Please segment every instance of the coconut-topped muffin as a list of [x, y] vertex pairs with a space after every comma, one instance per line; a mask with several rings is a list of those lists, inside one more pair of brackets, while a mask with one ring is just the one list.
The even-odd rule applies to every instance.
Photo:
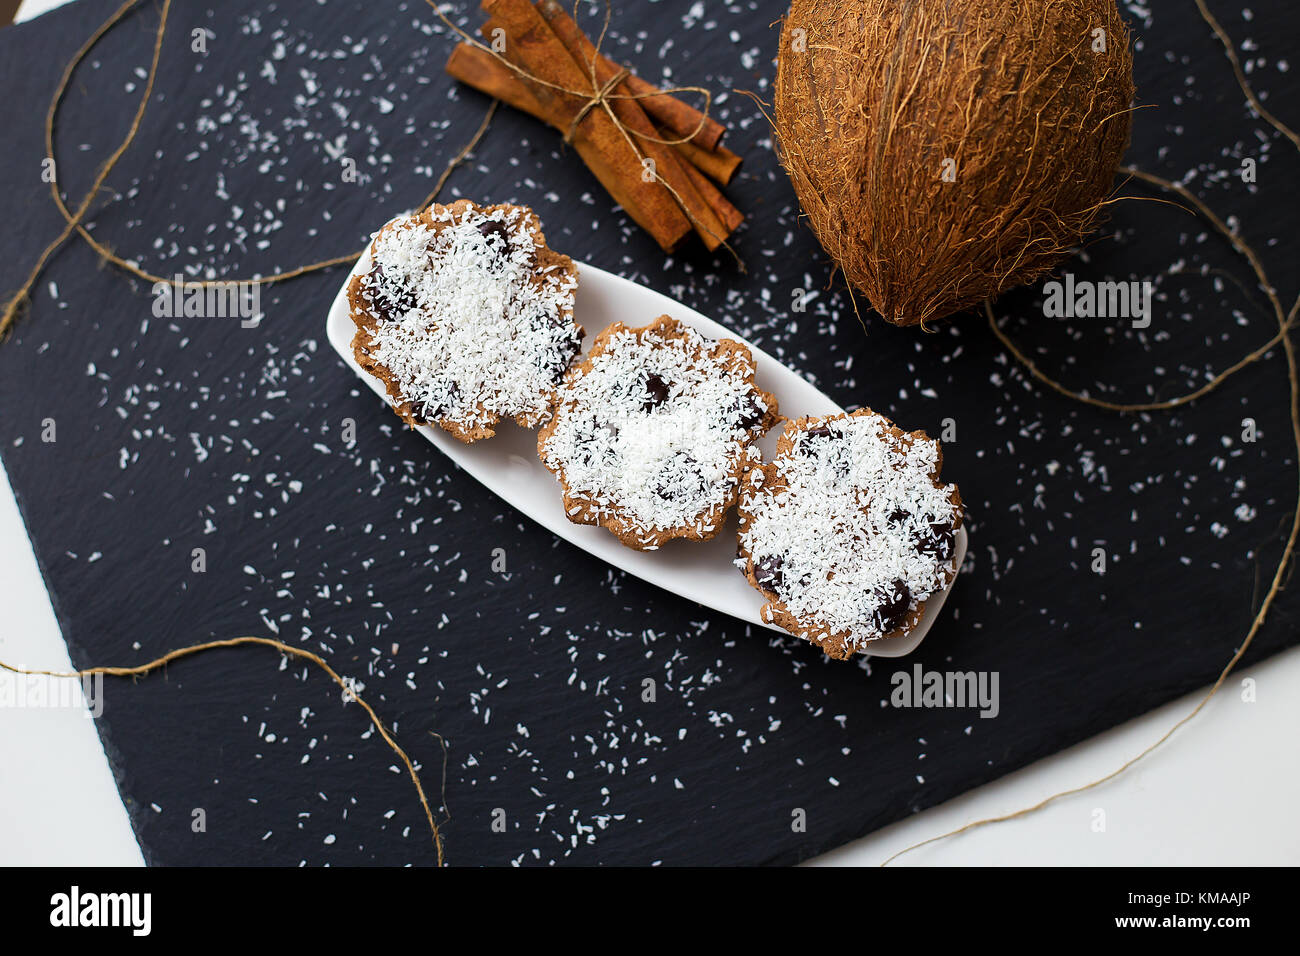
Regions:
[[666, 315], [639, 329], [616, 323], [597, 336], [586, 360], [569, 371], [558, 395], [554, 417], [539, 431], [539, 457], [561, 482], [566, 513], [572, 522], [606, 527], [627, 546], [652, 551], [671, 539], [706, 540], [717, 534], [737, 496], [741, 475], [759, 461], [752, 444], [779, 419], [776, 398], [754, 385], [755, 366], [749, 348], [731, 339], [711, 340]]
[[956, 535], [964, 517], [958, 487], [939, 482], [943, 451], [925, 432], [906, 432], [867, 408], [848, 415], [800, 418], [782, 430], [774, 460], [747, 473], [738, 506], [740, 525], [737, 564], [767, 600], [762, 617], [817, 645], [832, 658], [845, 659], [877, 640], [904, 635], [918, 624], [928, 598], [945, 588], [956, 573]]
[[478, 206], [467, 199], [392, 220], [376, 234], [369, 249], [370, 269], [353, 277], [348, 290], [351, 316], [357, 328], [352, 347], [361, 366], [384, 382], [396, 413], [410, 424], [436, 423], [465, 443], [492, 436], [500, 419], [513, 418], [523, 427], [535, 427], [546, 418], [558, 383], [580, 349], [582, 330], [571, 318], [578, 275], [571, 259], [548, 248], [537, 218], [528, 207], [509, 205]]

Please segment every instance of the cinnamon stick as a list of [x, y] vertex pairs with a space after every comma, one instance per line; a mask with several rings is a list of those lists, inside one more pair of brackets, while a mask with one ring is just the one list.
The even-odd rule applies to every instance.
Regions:
[[[503, 64], [487, 51], [468, 43], [461, 43], [454, 49], [445, 67], [447, 73], [457, 80], [553, 126], [553, 117], [532, 92], [533, 86]], [[712, 227], [713, 231], [724, 237], [728, 236], [743, 222], [744, 216], [700, 171], [688, 164], [683, 164], [694, 188], [710, 208], [713, 216], [721, 223]], [[484, 28], [484, 33], [489, 35], [496, 24], [489, 22]]]
[[[531, 92], [530, 85], [489, 53], [469, 43], [463, 42], [454, 48], [445, 68], [446, 72], [455, 79], [534, 117], [549, 124], [550, 118], [546, 110]], [[743, 161], [741, 157], [721, 146], [711, 151], [703, 149], [690, 142], [673, 143], [673, 148], [708, 177], [722, 185], [728, 185]], [[656, 126], [655, 131], [659, 139], [671, 140], [675, 137], [672, 131]], [[491, 23], [484, 31], [490, 34]]]
[[[629, 73], [625, 81], [628, 93], [634, 96], [644, 112], [655, 119], [658, 124], [673, 134], [662, 138], [675, 139], [687, 137], [702, 149], [711, 151], [717, 148], [726, 128], [694, 107], [633, 74]], [[539, 0], [538, 7], [554, 29], [561, 16], [586, 41], [586, 35], [562, 6], [554, 1]], [[621, 68], [603, 54], [599, 54], [600, 65], [610, 76]], [[544, 3], [558, 11], [558, 16], [553, 10], [542, 10]], [[587, 66], [592, 60], [588, 55], [582, 65]]]
[[696, 189], [713, 212], [720, 220], [725, 231], [724, 235], [729, 236], [744, 220], [744, 214], [727, 199], [699, 168], [689, 163], [683, 163], [686, 172]]
[[[538, 119], [552, 125], [550, 116], [530, 90], [530, 85], [489, 53], [469, 43], [463, 42], [454, 48], [445, 68], [446, 72], [455, 79]], [[721, 146], [711, 152], [688, 142], [674, 144], [673, 148], [708, 177], [722, 185], [728, 185], [742, 162], [742, 157]], [[670, 140], [674, 138], [671, 131], [656, 126], [656, 133], [660, 139]], [[490, 26], [484, 31], [490, 33]]]
[[[654, 178], [647, 182], [643, 177], [641, 160], [609, 115], [600, 108], [589, 109], [574, 130], [573, 145], [590, 170], [633, 220], [647, 230], [667, 253], [674, 250], [694, 227], [672, 195]], [[567, 89], [587, 89], [592, 81], [541, 15], [527, 0], [483, 0], [482, 7], [506, 33], [506, 56], [534, 76], [543, 77]], [[583, 98], [543, 85], [530, 83], [530, 93], [547, 112], [547, 121], [567, 134], [587, 102]]]
[[630, 91], [639, 96], [638, 100], [648, 114], [653, 115], [661, 125], [672, 132], [676, 138], [691, 137], [691, 141], [707, 151], [717, 148], [726, 128], [699, 110], [670, 94], [661, 92], [659, 88], [638, 76], [630, 76], [628, 83]]
[[[741, 165], [742, 157], [720, 145], [711, 150], [705, 149], [691, 141], [673, 143], [673, 148], [681, 154], [693, 165], [720, 185], [728, 185]], [[672, 140], [679, 138], [670, 131], [660, 127], [658, 131], [661, 139]]]
[[[488, 21], [481, 30], [485, 36], [504, 34], [508, 42], [501, 57], [467, 42], [455, 47], [445, 67], [450, 75], [565, 132], [583, 158], [616, 200], [669, 251], [680, 239], [680, 224], [662, 194], [667, 193], [710, 250], [717, 249], [743, 220], [743, 216], [709, 180], [710, 176], [723, 183], [733, 176], [741, 158], [722, 147], [707, 151], [694, 142], [666, 143], [661, 140], [679, 138], [672, 129], [659, 128], [642, 106], [642, 99], [626, 95], [628, 74], [600, 55], [586, 35], [556, 0], [538, 0], [534, 11], [525, 0], [483, 0], [483, 9], [505, 15]], [[615, 80], [619, 83], [601, 105], [578, 92], [594, 86], [593, 93]], [[647, 194], [629, 180], [629, 172], [659, 196], [648, 210], [635, 204]], [[605, 131], [587, 129], [589, 121], [612, 127], [622, 146]], [[640, 165], [643, 155], [654, 161], [654, 176]]]
[[[639, 99], [611, 97], [607, 101], [619, 120], [637, 139], [637, 146], [655, 163], [655, 171], [678, 201], [709, 251], [719, 248], [733, 229], [727, 227], [711, 203], [706, 200], [685, 167], [689, 165], [669, 144], [657, 142], [658, 131], [646, 114]], [[588, 83], [607, 84], [623, 71], [598, 53], [591, 41], [557, 0], [538, 0], [536, 8], [568, 51], [588, 75]], [[628, 75], [613, 89], [615, 93], [627, 92]]]
[[454, 48], [444, 70], [453, 78], [540, 120], [554, 126], [551, 115], [531, 91], [531, 86], [508, 68], [504, 66], [490, 53], [467, 42], [462, 42]]

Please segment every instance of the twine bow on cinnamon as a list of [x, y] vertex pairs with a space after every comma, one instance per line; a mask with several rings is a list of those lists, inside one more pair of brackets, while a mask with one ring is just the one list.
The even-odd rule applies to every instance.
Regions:
[[[729, 183], [741, 159], [719, 144], [726, 129], [709, 116], [713, 96], [706, 88], [687, 86], [659, 89], [600, 53], [610, 24], [610, 6], [606, 0], [602, 27], [594, 44], [557, 0], [482, 0], [481, 6], [489, 18], [480, 31], [492, 41], [490, 46], [471, 36], [445, 16], [433, 0], [426, 0], [446, 27], [462, 39], [449, 58], [445, 70], [455, 78], [555, 127], [632, 219], [648, 231], [665, 251], [672, 252], [694, 231], [710, 252], [725, 246], [742, 269], [744, 265], [726, 240], [745, 218], [717, 187]], [[704, 96], [702, 111], [675, 97], [685, 92]]]
[[621, 68], [619, 72], [598, 89], [593, 97], [585, 104], [581, 108], [574, 118], [564, 136], [564, 142], [571, 145], [579, 125], [591, 109], [602, 106], [608, 111], [612, 111], [607, 102], [610, 95], [613, 91], [631, 72], [625, 68]]

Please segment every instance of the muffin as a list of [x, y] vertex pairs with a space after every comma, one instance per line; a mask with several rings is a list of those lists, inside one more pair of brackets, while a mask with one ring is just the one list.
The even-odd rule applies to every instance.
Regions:
[[958, 487], [941, 483], [942, 447], [923, 432], [905, 432], [884, 417], [864, 408], [851, 414], [801, 418], [785, 425], [773, 460], [746, 473], [739, 501], [738, 564], [753, 587], [764, 595], [763, 618], [816, 645], [832, 658], [846, 659], [878, 640], [905, 635], [918, 624], [929, 598], [946, 588], [956, 574], [956, 535], [964, 517]]
[[639, 329], [616, 323], [597, 335], [587, 359], [569, 371], [557, 396], [554, 417], [539, 431], [539, 459], [560, 480], [566, 514], [572, 522], [605, 527], [629, 548], [653, 551], [672, 539], [709, 540], [721, 530], [729, 509], [735, 504], [742, 475], [759, 461], [754, 442], [779, 419], [776, 398], [754, 384], [755, 367], [749, 348], [731, 339], [711, 340], [666, 315]]
[[503, 417], [531, 429], [546, 419], [558, 384], [580, 349], [583, 331], [572, 319], [578, 272], [571, 259], [548, 248], [537, 218], [528, 207], [508, 205], [479, 206], [465, 199], [392, 220], [375, 235], [369, 249], [369, 268], [353, 277], [348, 288], [350, 315], [357, 328], [351, 345], [361, 367], [383, 382], [396, 414], [411, 425], [435, 423], [463, 442], [490, 438]]

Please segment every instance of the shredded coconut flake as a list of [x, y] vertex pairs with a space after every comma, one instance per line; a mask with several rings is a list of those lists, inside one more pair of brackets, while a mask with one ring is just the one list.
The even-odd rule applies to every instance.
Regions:
[[758, 471], [741, 491], [740, 510], [744, 519], [740, 536], [742, 546], [754, 559], [756, 575], [775, 591], [789, 612], [804, 625], [806, 638], [843, 634], [853, 652], [892, 630], [888, 606], [892, 604], [894, 621], [913, 612], [919, 603], [945, 586], [953, 568], [953, 538], [944, 532], [958, 524], [959, 511], [950, 498], [950, 486], [936, 487], [932, 479], [940, 459], [937, 441], [916, 438], [904, 449], [893, 441], [888, 420], [874, 413], [830, 420], [800, 433], [791, 451], [776, 458], [779, 481], [764, 484]]
[[374, 267], [361, 284], [379, 314], [373, 337], [375, 358], [390, 371], [403, 396], [422, 418], [449, 420], [467, 428], [490, 426], [503, 417], [522, 416], [534, 424], [545, 416], [554, 387], [578, 349], [577, 331], [570, 318], [577, 277], [560, 267], [537, 271], [539, 243], [524, 209], [518, 207], [470, 212], [459, 217], [436, 206], [431, 219], [447, 225], [434, 229], [414, 216], [396, 220], [378, 234], [371, 248]]
[[733, 355], [725, 360], [709, 350], [715, 344], [687, 326], [674, 325], [685, 334], [681, 339], [652, 329], [639, 336], [625, 329], [610, 335], [603, 351], [593, 357], [590, 370], [575, 377], [561, 392], [552, 433], [546, 443], [542, 459], [566, 481], [570, 498], [595, 511], [601, 524], [615, 513], [650, 535], [689, 526], [707, 534], [722, 520], [719, 511], [735, 497], [739, 464], [754, 436], [750, 427], [769, 410], [752, 385], [753, 365]]

